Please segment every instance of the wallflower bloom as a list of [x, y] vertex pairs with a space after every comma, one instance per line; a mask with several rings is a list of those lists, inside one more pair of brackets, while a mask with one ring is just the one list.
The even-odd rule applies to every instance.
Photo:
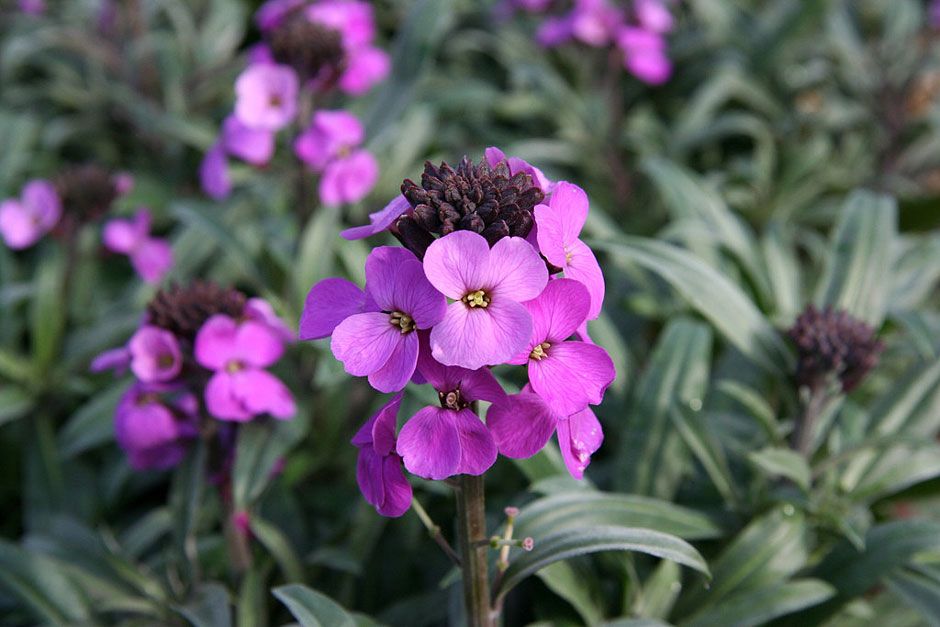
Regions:
[[44, 235], [53, 229], [60, 219], [62, 212], [62, 203], [53, 185], [48, 181], [36, 179], [23, 186], [20, 199], [8, 199], [0, 203], [0, 234], [11, 249], [23, 249], [32, 246]]
[[331, 345], [334, 356], [343, 363], [347, 372], [357, 376], [368, 376], [371, 385], [381, 392], [391, 392], [401, 390], [411, 378], [417, 365], [419, 345], [416, 329], [428, 329], [442, 320], [446, 309], [446, 300], [425, 278], [423, 267], [411, 252], [401, 248], [379, 247], [370, 254], [366, 262], [366, 300], [376, 306], [365, 312], [353, 314], [341, 322], [333, 331]]
[[639, 79], [651, 84], [657, 85], [666, 82], [672, 73], [672, 65], [666, 53], [666, 41], [660, 33], [640, 28], [625, 26], [618, 31], [617, 38], [617, 45], [622, 50], [624, 58], [624, 66]]
[[150, 237], [151, 219], [149, 211], [141, 207], [132, 220], [112, 220], [106, 224], [103, 234], [104, 245], [111, 251], [128, 255], [135, 270], [148, 283], [158, 283], [173, 265], [172, 249], [165, 239]]
[[482, 400], [494, 402], [504, 399], [505, 393], [491, 373], [487, 369], [473, 370], [444, 366], [433, 359], [424, 346], [419, 363], [419, 372], [438, 391], [441, 407], [426, 407], [414, 415], [403, 427], [399, 435], [397, 450], [409, 472], [425, 478], [439, 480], [458, 474], [480, 475], [494, 463], [497, 456], [496, 445], [488, 429], [470, 407], [471, 402]]
[[536, 298], [546, 286], [548, 274], [544, 263], [532, 246], [521, 237], [504, 237], [491, 248], [484, 237], [470, 231], [456, 231], [435, 241], [428, 247], [424, 260], [424, 270], [431, 284], [454, 302], [449, 305], [443, 320], [431, 330], [430, 343], [434, 358], [445, 365], [476, 369], [486, 365], [504, 363], [524, 348], [532, 331], [532, 319], [522, 302]]
[[179, 463], [185, 454], [189, 441], [198, 435], [197, 422], [198, 402], [193, 395], [179, 392], [166, 386], [138, 383], [131, 387], [120, 400], [115, 413], [115, 435], [118, 443], [128, 456], [131, 466], [136, 470], [171, 468]]
[[344, 68], [338, 82], [339, 87], [345, 92], [354, 95], [361, 95], [386, 77], [390, 70], [390, 61], [387, 54], [382, 50], [372, 46], [375, 35], [375, 25], [372, 7], [368, 3], [355, 0], [324, 0], [311, 5], [306, 10], [307, 17], [313, 22], [340, 32], [345, 58]]
[[345, 111], [319, 111], [314, 114], [310, 125], [295, 141], [294, 148], [296, 155], [312, 169], [320, 173], [319, 194], [322, 202], [328, 205], [335, 205], [360, 201], [369, 193], [377, 181], [379, 173], [378, 163], [371, 153], [359, 147], [364, 138], [364, 129], [356, 117]]
[[321, 339], [330, 336], [338, 325], [350, 316], [366, 311], [366, 296], [363, 290], [350, 281], [342, 278], [335, 277], [322, 280], [313, 286], [307, 296], [299, 325], [299, 339], [304, 340]]
[[550, 263], [563, 271], [565, 276], [581, 283], [586, 287], [590, 296], [590, 306], [587, 319], [596, 319], [600, 313], [605, 293], [604, 277], [593, 251], [578, 238], [586, 220], [589, 209], [589, 201], [583, 190], [575, 185], [563, 181], [556, 184], [548, 205], [543, 204], [536, 206], [534, 211], [537, 228], [537, 240], [540, 251]]
[[351, 441], [359, 450], [357, 465], [357, 482], [366, 501], [373, 505], [379, 514], [390, 517], [400, 517], [410, 508], [413, 495], [412, 488], [403, 473], [401, 457], [397, 454], [395, 432], [397, 424], [397, 416], [403, 395], [399, 393], [380, 409], [377, 414], [364, 424]]
[[128, 344], [128, 350], [130, 357], [130, 368], [137, 378], [146, 383], [171, 381], [179, 375], [182, 367], [182, 354], [176, 337], [170, 332], [151, 325], [145, 325], [135, 332]]
[[545, 289], [536, 299], [526, 302], [525, 306], [532, 318], [532, 335], [527, 347], [512, 359], [510, 363], [527, 366], [530, 384], [535, 393], [542, 397], [556, 412], [566, 416], [578, 412], [590, 404], [600, 404], [606, 389], [615, 378], [616, 372], [612, 361], [604, 349], [594, 344], [577, 341], [567, 341], [584, 322], [590, 306], [590, 299], [586, 288], [580, 283], [571, 279], [557, 279], [549, 282]]
[[585, 470], [590, 463], [592, 454], [599, 449], [603, 441], [602, 428], [593, 411], [588, 407], [569, 416], [557, 413], [543, 398], [533, 392], [528, 385], [518, 394], [506, 397], [490, 406], [487, 417], [487, 423], [501, 454], [513, 458], [528, 458], [540, 451], [555, 432], [563, 459], [570, 474], [576, 479], [582, 479]]
[[277, 361], [283, 353], [283, 342], [274, 331], [264, 324], [251, 320], [240, 323], [227, 315], [217, 314], [208, 319], [197, 334], [195, 341], [195, 356], [198, 364], [215, 372], [205, 388], [206, 407], [213, 416], [222, 420], [247, 421], [260, 414], [268, 413], [277, 418], [284, 419], [292, 417], [295, 412], [295, 404], [289, 391], [281, 381], [264, 369]]
[[201, 187], [207, 195], [215, 200], [222, 200], [230, 194], [232, 189], [232, 183], [228, 171], [228, 162], [223, 144], [219, 141], [206, 153], [200, 166], [199, 172]]
[[240, 74], [235, 83], [236, 99], [235, 114], [242, 123], [249, 128], [273, 131], [280, 130], [292, 122], [296, 115], [299, 84], [296, 73], [289, 67], [281, 65], [263, 65], [251, 65]]
[[253, 165], [260, 166], [267, 164], [273, 156], [275, 148], [275, 133], [270, 130], [249, 127], [235, 115], [230, 115], [224, 120], [221, 138], [222, 145], [227, 153]]

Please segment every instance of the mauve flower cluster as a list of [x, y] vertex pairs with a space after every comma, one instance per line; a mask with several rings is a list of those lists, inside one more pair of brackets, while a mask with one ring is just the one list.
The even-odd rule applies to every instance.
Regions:
[[[358, 481], [365, 497], [382, 515], [399, 516], [409, 508], [412, 490], [400, 466], [421, 477], [438, 481], [458, 474], [483, 474], [500, 454], [520, 458], [535, 455], [556, 433], [568, 471], [579, 479], [604, 437], [590, 406], [599, 404], [616, 373], [606, 350], [589, 341], [586, 322], [599, 316], [604, 295], [604, 279], [594, 254], [579, 238], [590, 206], [585, 192], [569, 182], [551, 183], [538, 169], [491, 147], [478, 165], [465, 159], [457, 168], [427, 164], [420, 184], [406, 179], [400, 196], [372, 216], [369, 225], [346, 230], [343, 237], [354, 240], [389, 230], [405, 247], [376, 246], [366, 260], [364, 289], [343, 278], [327, 278], [311, 288], [300, 324], [300, 339], [331, 338], [331, 351], [351, 375], [365, 376], [377, 391], [396, 394], [357, 434], [352, 442], [359, 448]], [[409, 382], [432, 385], [440, 404], [421, 409], [395, 434], [403, 390]], [[507, 394], [490, 369], [500, 365], [525, 366], [528, 381], [518, 394]], [[490, 403], [485, 423], [476, 415], [479, 402]]]
[[359, 201], [366, 196], [378, 180], [379, 166], [373, 155], [361, 147], [364, 137], [364, 128], [355, 116], [344, 110], [317, 110], [307, 119], [298, 119], [306, 108], [303, 103], [336, 89], [353, 96], [361, 95], [387, 76], [390, 66], [388, 54], [373, 45], [376, 28], [371, 4], [358, 0], [269, 0], [257, 12], [256, 21], [264, 40], [250, 52], [249, 64], [235, 82], [236, 101], [233, 113], [225, 119], [220, 136], [203, 160], [200, 175], [204, 192], [216, 199], [226, 198], [233, 188], [228, 169], [228, 157], [234, 157], [257, 167], [268, 165], [275, 153], [277, 133], [297, 122], [302, 129], [293, 140], [294, 153], [311, 171], [319, 175], [319, 196], [324, 205], [337, 205]]
[[[126, 173], [112, 174], [95, 165], [83, 165], [64, 170], [55, 180], [35, 179], [23, 186], [19, 198], [6, 199], [0, 205], [0, 233], [8, 247], [17, 250], [26, 249], [36, 244], [43, 236], [57, 229], [69, 237], [77, 226], [96, 221], [111, 211], [113, 202], [133, 188], [133, 178]], [[141, 208], [132, 220], [115, 219], [105, 225], [102, 237], [104, 246], [111, 251], [127, 255], [138, 274], [147, 282], [158, 283], [173, 264], [171, 247], [165, 240], [150, 236], [151, 217], [148, 210]]]
[[[294, 400], [286, 386], [266, 369], [279, 360], [293, 335], [265, 300], [247, 297], [235, 290], [223, 289], [213, 284], [196, 282], [185, 288], [175, 287], [159, 291], [149, 305], [144, 321], [125, 346], [102, 354], [91, 365], [93, 371], [129, 368], [137, 380], [121, 399], [115, 415], [115, 434], [135, 469], [172, 467], [181, 460], [191, 440], [199, 435], [207, 421], [246, 422], [264, 414], [286, 420], [295, 414]], [[220, 440], [225, 439], [227, 429], [217, 429]]]
[[[593, 47], [617, 46], [622, 53], [624, 67], [643, 82], [660, 85], [669, 79], [673, 66], [667, 54], [667, 45], [665, 37], [673, 28], [673, 18], [668, 6], [669, 0], [634, 0], [621, 4], [613, 0], [574, 0], [573, 6], [562, 15], [546, 18], [537, 31], [537, 41], [547, 47], [554, 47], [574, 40]], [[536, 13], [545, 12], [553, 6], [548, 0], [509, 0], [510, 8]]]

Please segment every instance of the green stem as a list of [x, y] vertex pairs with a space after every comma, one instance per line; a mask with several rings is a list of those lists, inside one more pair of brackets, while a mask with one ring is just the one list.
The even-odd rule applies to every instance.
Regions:
[[793, 448], [805, 457], [811, 456], [814, 440], [816, 423], [829, 398], [826, 385], [821, 385], [812, 389], [804, 410], [797, 422], [793, 435]]
[[468, 627], [496, 627], [496, 617], [490, 603], [487, 554], [489, 545], [486, 530], [484, 490], [484, 481], [482, 476], [461, 475], [457, 480], [457, 527], [461, 554], [463, 586], [466, 612], [466, 623]]
[[438, 525], [434, 523], [426, 511], [416, 498], [412, 499], [412, 507], [431, 537], [440, 547], [456, 566], [461, 566], [461, 561], [460, 557], [444, 537]]

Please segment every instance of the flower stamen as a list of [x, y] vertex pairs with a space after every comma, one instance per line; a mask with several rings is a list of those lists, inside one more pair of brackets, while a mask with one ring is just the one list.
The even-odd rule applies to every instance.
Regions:
[[448, 392], [438, 392], [440, 402], [442, 407], [454, 410], [459, 410], [468, 407], [470, 404], [463, 400], [459, 388]]
[[534, 360], [539, 361], [548, 356], [547, 350], [550, 348], [551, 344], [547, 342], [543, 342], [543, 343], [536, 345], [532, 350], [530, 354], [530, 359]]
[[487, 308], [491, 300], [490, 296], [483, 290], [476, 290], [465, 295], [462, 300], [469, 308]]
[[400, 328], [402, 336], [412, 332], [415, 328], [414, 320], [404, 312], [396, 311], [390, 313], [389, 320], [391, 325]]
[[244, 366], [242, 362], [237, 360], [232, 360], [227, 363], [225, 367], [226, 372], [233, 374], [238, 372], [244, 369]]

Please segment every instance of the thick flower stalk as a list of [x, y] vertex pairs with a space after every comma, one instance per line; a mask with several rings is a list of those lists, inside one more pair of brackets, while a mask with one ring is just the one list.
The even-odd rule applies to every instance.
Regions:
[[294, 400], [286, 386], [266, 369], [279, 360], [293, 335], [276, 316], [268, 303], [210, 283], [197, 282], [184, 287], [175, 286], [158, 292], [148, 306], [144, 321], [125, 346], [104, 353], [93, 362], [92, 371], [131, 369], [136, 383], [122, 398], [115, 415], [117, 439], [135, 469], [172, 467], [181, 460], [190, 443], [201, 434], [214, 439], [212, 443], [220, 452], [221, 468], [232, 453], [231, 430], [218, 424], [245, 422], [266, 415], [279, 419], [291, 418], [295, 412]]
[[297, 127], [293, 140], [294, 151], [298, 160], [319, 177], [319, 195], [321, 203], [331, 206], [357, 202], [369, 193], [378, 179], [378, 163], [370, 153], [361, 147], [364, 137], [362, 125], [350, 112], [339, 110], [309, 110], [326, 95], [337, 90], [354, 97], [362, 95], [387, 76], [390, 70], [388, 54], [374, 46], [376, 28], [371, 4], [357, 0], [267, 0], [256, 13], [255, 20], [263, 39], [249, 54], [248, 65], [235, 81], [235, 110], [224, 120], [220, 136], [203, 158], [200, 173], [203, 190], [213, 199], [223, 199], [231, 193], [233, 185], [229, 172], [229, 156], [258, 167], [267, 166], [274, 157], [277, 133]]
[[[482, 477], [501, 454], [510, 457], [528, 457], [538, 453], [555, 433], [571, 475], [580, 479], [603, 439], [602, 427], [589, 407], [600, 403], [616, 372], [609, 355], [587, 337], [587, 322], [599, 316], [604, 295], [604, 278], [592, 250], [578, 238], [589, 208], [586, 194], [574, 184], [549, 181], [539, 169], [491, 147], [479, 163], [464, 158], [457, 167], [427, 164], [419, 183], [406, 179], [400, 195], [370, 217], [370, 224], [343, 231], [346, 239], [359, 239], [389, 231], [404, 247], [379, 246], [367, 257], [364, 289], [343, 278], [327, 278], [310, 288], [300, 324], [300, 339], [330, 339], [330, 348], [349, 374], [366, 377], [377, 391], [397, 394], [365, 423], [352, 442], [360, 450], [357, 477], [363, 496], [384, 516], [402, 516], [414, 497], [403, 470], [429, 480], [450, 480], [456, 491], [468, 619], [474, 625], [491, 625], [495, 613], [488, 599]], [[438, 401], [419, 410], [395, 433], [403, 392], [410, 385], [430, 385]], [[522, 392], [508, 395], [492, 370], [520, 379]], [[415, 506], [425, 524], [427, 516]]]

